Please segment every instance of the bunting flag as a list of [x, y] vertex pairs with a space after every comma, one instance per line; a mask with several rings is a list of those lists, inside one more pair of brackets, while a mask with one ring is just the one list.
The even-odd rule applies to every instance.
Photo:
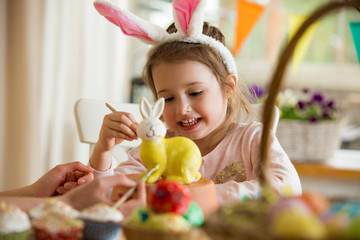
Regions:
[[[296, 47], [295, 47], [292, 59], [292, 72], [294, 75], [297, 71], [300, 64], [305, 56], [306, 53], [308, 49], [313, 36], [318, 25], [318, 22], [316, 22], [310, 26], [302, 36], [299, 41]], [[289, 41], [295, 34], [301, 25], [308, 17], [309, 16], [289, 14], [289, 19]]]
[[350, 24], [350, 28], [351, 30], [354, 43], [358, 58], [359, 64], [360, 62], [360, 22], [351, 22]]
[[236, 56], [240, 50], [245, 40], [251, 31], [262, 14], [264, 10], [264, 6], [260, 5], [256, 3], [250, 2], [243, 0], [237, 0], [236, 13], [236, 17], [234, 38], [233, 55]]

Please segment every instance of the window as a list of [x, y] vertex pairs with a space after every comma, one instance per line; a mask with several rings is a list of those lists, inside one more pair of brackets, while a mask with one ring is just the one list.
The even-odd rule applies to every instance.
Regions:
[[[301, 64], [297, 73], [292, 75], [288, 74], [286, 81], [290, 86], [297, 87], [301, 86], [334, 89], [339, 89], [347, 91], [360, 91], [360, 69], [349, 25], [349, 21], [360, 21], [360, 15], [357, 10], [347, 8], [336, 13], [330, 14], [321, 19], [314, 34], [310, 45]], [[306, 0], [301, 1], [293, 0], [272, 0], [267, 3], [264, 13], [245, 42], [239, 54], [236, 58], [238, 64], [240, 75], [251, 81], [262, 83], [270, 80], [272, 71], [280, 51], [287, 41], [288, 25], [288, 19], [291, 14], [304, 15], [310, 15], [314, 9], [330, 1], [328, 0], [316, 0], [318, 1]], [[234, 12], [236, 1], [230, 0], [220, 0], [220, 6], [223, 13], [220, 19], [220, 27], [223, 31], [227, 39], [227, 45], [232, 48], [235, 13]]]

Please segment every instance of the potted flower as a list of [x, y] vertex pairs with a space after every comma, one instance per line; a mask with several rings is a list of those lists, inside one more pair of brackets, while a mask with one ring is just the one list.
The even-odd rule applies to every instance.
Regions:
[[341, 143], [341, 133], [342, 121], [340, 117], [339, 109], [334, 100], [328, 97], [322, 92], [305, 89], [298, 91], [287, 89], [279, 94], [278, 99], [278, 105], [280, 112], [280, 119], [277, 131], [277, 136], [280, 143], [289, 156], [292, 161], [312, 161], [314, 162], [323, 161], [333, 156], [336, 149], [338, 149]]
[[[276, 135], [281, 145], [287, 153], [292, 161], [323, 161], [333, 156], [336, 149], [338, 149], [341, 143], [341, 128], [343, 123], [339, 109], [334, 100], [328, 97], [323, 93], [319, 91], [313, 91], [309, 89], [295, 90], [287, 89], [279, 93], [278, 98], [277, 105], [280, 111], [280, 119], [277, 130]], [[252, 97], [251, 102], [261, 102], [266, 100], [266, 91], [258, 85], [253, 85], [249, 88]]]

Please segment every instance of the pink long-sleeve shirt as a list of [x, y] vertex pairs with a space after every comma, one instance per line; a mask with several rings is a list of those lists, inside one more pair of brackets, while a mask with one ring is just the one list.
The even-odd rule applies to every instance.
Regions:
[[[257, 121], [247, 125], [243, 124], [237, 124], [211, 152], [202, 157], [202, 164], [200, 170], [203, 178], [214, 180], [217, 198], [219, 205], [236, 200], [240, 200], [244, 197], [255, 198], [259, 193], [260, 187], [256, 177], [257, 169], [259, 165], [258, 161], [259, 157], [260, 142], [262, 131], [262, 124]], [[273, 188], [280, 193], [286, 188], [288, 192], [290, 188], [294, 195], [299, 195], [302, 191], [299, 177], [293, 165], [279, 143], [275, 135], [271, 133], [270, 138], [269, 160], [271, 159], [269, 170], [271, 174], [271, 183]], [[139, 146], [130, 151], [128, 160], [122, 163], [114, 169], [102, 172], [96, 171], [94, 176], [102, 176], [116, 174], [126, 174], [141, 173], [146, 170], [139, 157]]]

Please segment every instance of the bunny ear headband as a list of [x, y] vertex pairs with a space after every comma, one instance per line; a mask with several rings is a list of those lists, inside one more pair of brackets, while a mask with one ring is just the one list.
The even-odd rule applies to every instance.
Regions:
[[174, 21], [177, 32], [170, 34], [164, 29], [141, 18], [123, 9], [118, 8], [110, 3], [102, 0], [98, 0], [93, 4], [98, 12], [111, 22], [119, 27], [125, 35], [136, 37], [148, 44], [154, 45], [170, 41], [179, 41], [204, 44], [209, 46], [219, 52], [228, 71], [230, 73], [237, 75], [236, 65], [233, 57], [230, 51], [220, 42], [209, 36], [202, 34], [203, 25], [206, 0], [173, 0], [173, 11]]

